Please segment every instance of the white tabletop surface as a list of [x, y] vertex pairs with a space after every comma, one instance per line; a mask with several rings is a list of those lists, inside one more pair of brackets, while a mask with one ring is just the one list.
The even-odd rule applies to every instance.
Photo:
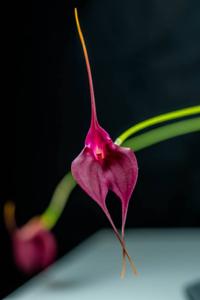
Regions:
[[39, 299], [46, 300], [61, 300], [65, 299], [76, 300], [96, 300], [109, 299], [120, 300], [124, 299], [149, 300], [184, 300], [188, 299], [186, 293], [187, 287], [200, 280], [200, 229], [130, 229], [126, 231], [126, 242], [129, 253], [134, 260], [139, 272], [139, 276], [133, 276], [128, 263], [126, 277], [122, 280], [120, 279], [121, 263], [121, 250], [119, 244], [111, 230], [104, 230], [100, 231], [88, 239], [69, 253], [59, 260], [47, 270], [35, 277], [5, 299], [35, 300]]

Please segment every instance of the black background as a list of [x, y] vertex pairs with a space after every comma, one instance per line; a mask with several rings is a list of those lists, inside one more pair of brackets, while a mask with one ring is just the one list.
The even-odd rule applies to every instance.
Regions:
[[[5, 53], [6, 71], [3, 75], [7, 80], [6, 95], [3, 99], [4, 107], [2, 111], [1, 162], [1, 209], [6, 200], [13, 200], [16, 204], [17, 210], [16, 214], [18, 225], [22, 225], [32, 217], [41, 213], [46, 208], [56, 184], [70, 169], [71, 162], [83, 147], [90, 120], [89, 90], [84, 60], [74, 21], [73, 10], [74, 3], [67, 1], [37, 1], [29, 2], [8, 3], [5, 27], [6, 36]], [[200, 103], [200, 4], [198, 0], [174, 0], [110, 1], [78, 1], [79, 14], [89, 53], [93, 74], [98, 114], [101, 125], [107, 130], [114, 139], [124, 130], [134, 124], [151, 116]], [[199, 133], [196, 133], [170, 140], [137, 153], [139, 168], [139, 180], [131, 202], [127, 220], [127, 227], [169, 227], [200, 226], [200, 198], [199, 194], [200, 172], [200, 142]], [[59, 256], [64, 254], [96, 230], [108, 225], [106, 218], [94, 202], [78, 188], [76, 188], [61, 218], [54, 229], [59, 247]], [[11, 253], [9, 238], [1, 219], [1, 292], [4, 296], [29, 278], [14, 267]], [[112, 194], [108, 196], [108, 205], [116, 223], [120, 226], [120, 204]]]

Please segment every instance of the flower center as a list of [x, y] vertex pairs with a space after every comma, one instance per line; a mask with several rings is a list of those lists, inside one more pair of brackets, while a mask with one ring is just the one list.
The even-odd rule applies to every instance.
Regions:
[[97, 145], [96, 148], [94, 151], [95, 158], [98, 160], [103, 160], [105, 157], [103, 149], [100, 149]]

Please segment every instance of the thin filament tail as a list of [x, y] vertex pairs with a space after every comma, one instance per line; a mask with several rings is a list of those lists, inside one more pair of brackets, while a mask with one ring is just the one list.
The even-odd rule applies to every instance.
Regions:
[[126, 255], [124, 249], [122, 249], [122, 270], [120, 274], [121, 279], [124, 279], [126, 272]]
[[76, 7], [74, 10], [75, 16], [76, 25], [79, 36], [83, 51], [86, 65], [88, 77], [89, 83], [90, 92], [91, 102], [91, 125], [96, 126], [97, 118], [96, 108], [95, 97], [94, 92], [92, 75], [91, 70], [89, 59], [85, 42], [81, 28], [78, 16], [78, 12]]
[[[121, 235], [122, 241], [125, 246], [125, 229], [124, 231], [125, 227], [126, 215], [124, 206], [122, 204], [122, 220]], [[121, 275], [120, 275], [122, 279], [125, 277], [126, 269], [126, 254], [123, 248], [122, 250], [122, 268]]]
[[122, 248], [122, 265], [121, 278], [124, 278], [126, 269], [126, 265], [125, 258], [127, 256], [129, 262], [132, 270], [135, 275], [138, 275], [138, 273], [137, 269], [126, 248], [124, 240], [121, 237], [117, 229], [114, 224], [110, 215], [106, 207], [102, 209], [103, 210], [107, 217], [111, 225], [116, 236], [119, 241]]
[[14, 229], [16, 229], [15, 214], [15, 204], [11, 201], [9, 201], [5, 203], [4, 208], [4, 219], [5, 225], [7, 229], [10, 233], [13, 232]]

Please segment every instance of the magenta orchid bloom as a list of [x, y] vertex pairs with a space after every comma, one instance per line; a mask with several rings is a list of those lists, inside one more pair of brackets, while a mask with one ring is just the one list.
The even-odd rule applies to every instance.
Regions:
[[[91, 100], [91, 122], [89, 130], [86, 137], [84, 149], [72, 163], [71, 169], [73, 177], [81, 187], [91, 198], [97, 202], [104, 212], [112, 226], [114, 231], [122, 246], [123, 250], [123, 256], [127, 255], [130, 262], [130, 258], [125, 247], [124, 236], [124, 231], [128, 207], [130, 198], [135, 187], [138, 175], [138, 169], [136, 157], [131, 149], [118, 146], [111, 139], [108, 133], [100, 126], [97, 118], [95, 100], [92, 77], [91, 72], [90, 65], [86, 48], [78, 19], [77, 11], [75, 8], [75, 15], [77, 27], [84, 53], [89, 81]], [[122, 235], [121, 238], [113, 222], [106, 205], [106, 197], [109, 190], [115, 193], [120, 198], [122, 206]], [[133, 272], [136, 272], [135, 267]], [[132, 260], [131, 263], [133, 267]]]
[[12, 244], [13, 252], [13, 256], [16, 264], [23, 272], [28, 274], [32, 274], [41, 270], [45, 268], [51, 264], [54, 260], [56, 256], [57, 250], [57, 246], [56, 241], [52, 233], [45, 228], [39, 217], [36, 217], [30, 220], [30, 221], [20, 228], [17, 228], [15, 223], [14, 216], [14, 210], [15, 208], [13, 203], [7, 203], [5, 207], [5, 217], [6, 225], [10, 233]]
[[43, 269], [50, 265], [54, 261], [56, 254], [56, 241], [52, 233], [44, 228], [39, 220], [36, 220], [29, 222], [24, 226], [22, 228], [18, 229], [14, 232], [12, 237], [14, 258], [17, 266], [24, 272], [29, 274], [34, 273]]

